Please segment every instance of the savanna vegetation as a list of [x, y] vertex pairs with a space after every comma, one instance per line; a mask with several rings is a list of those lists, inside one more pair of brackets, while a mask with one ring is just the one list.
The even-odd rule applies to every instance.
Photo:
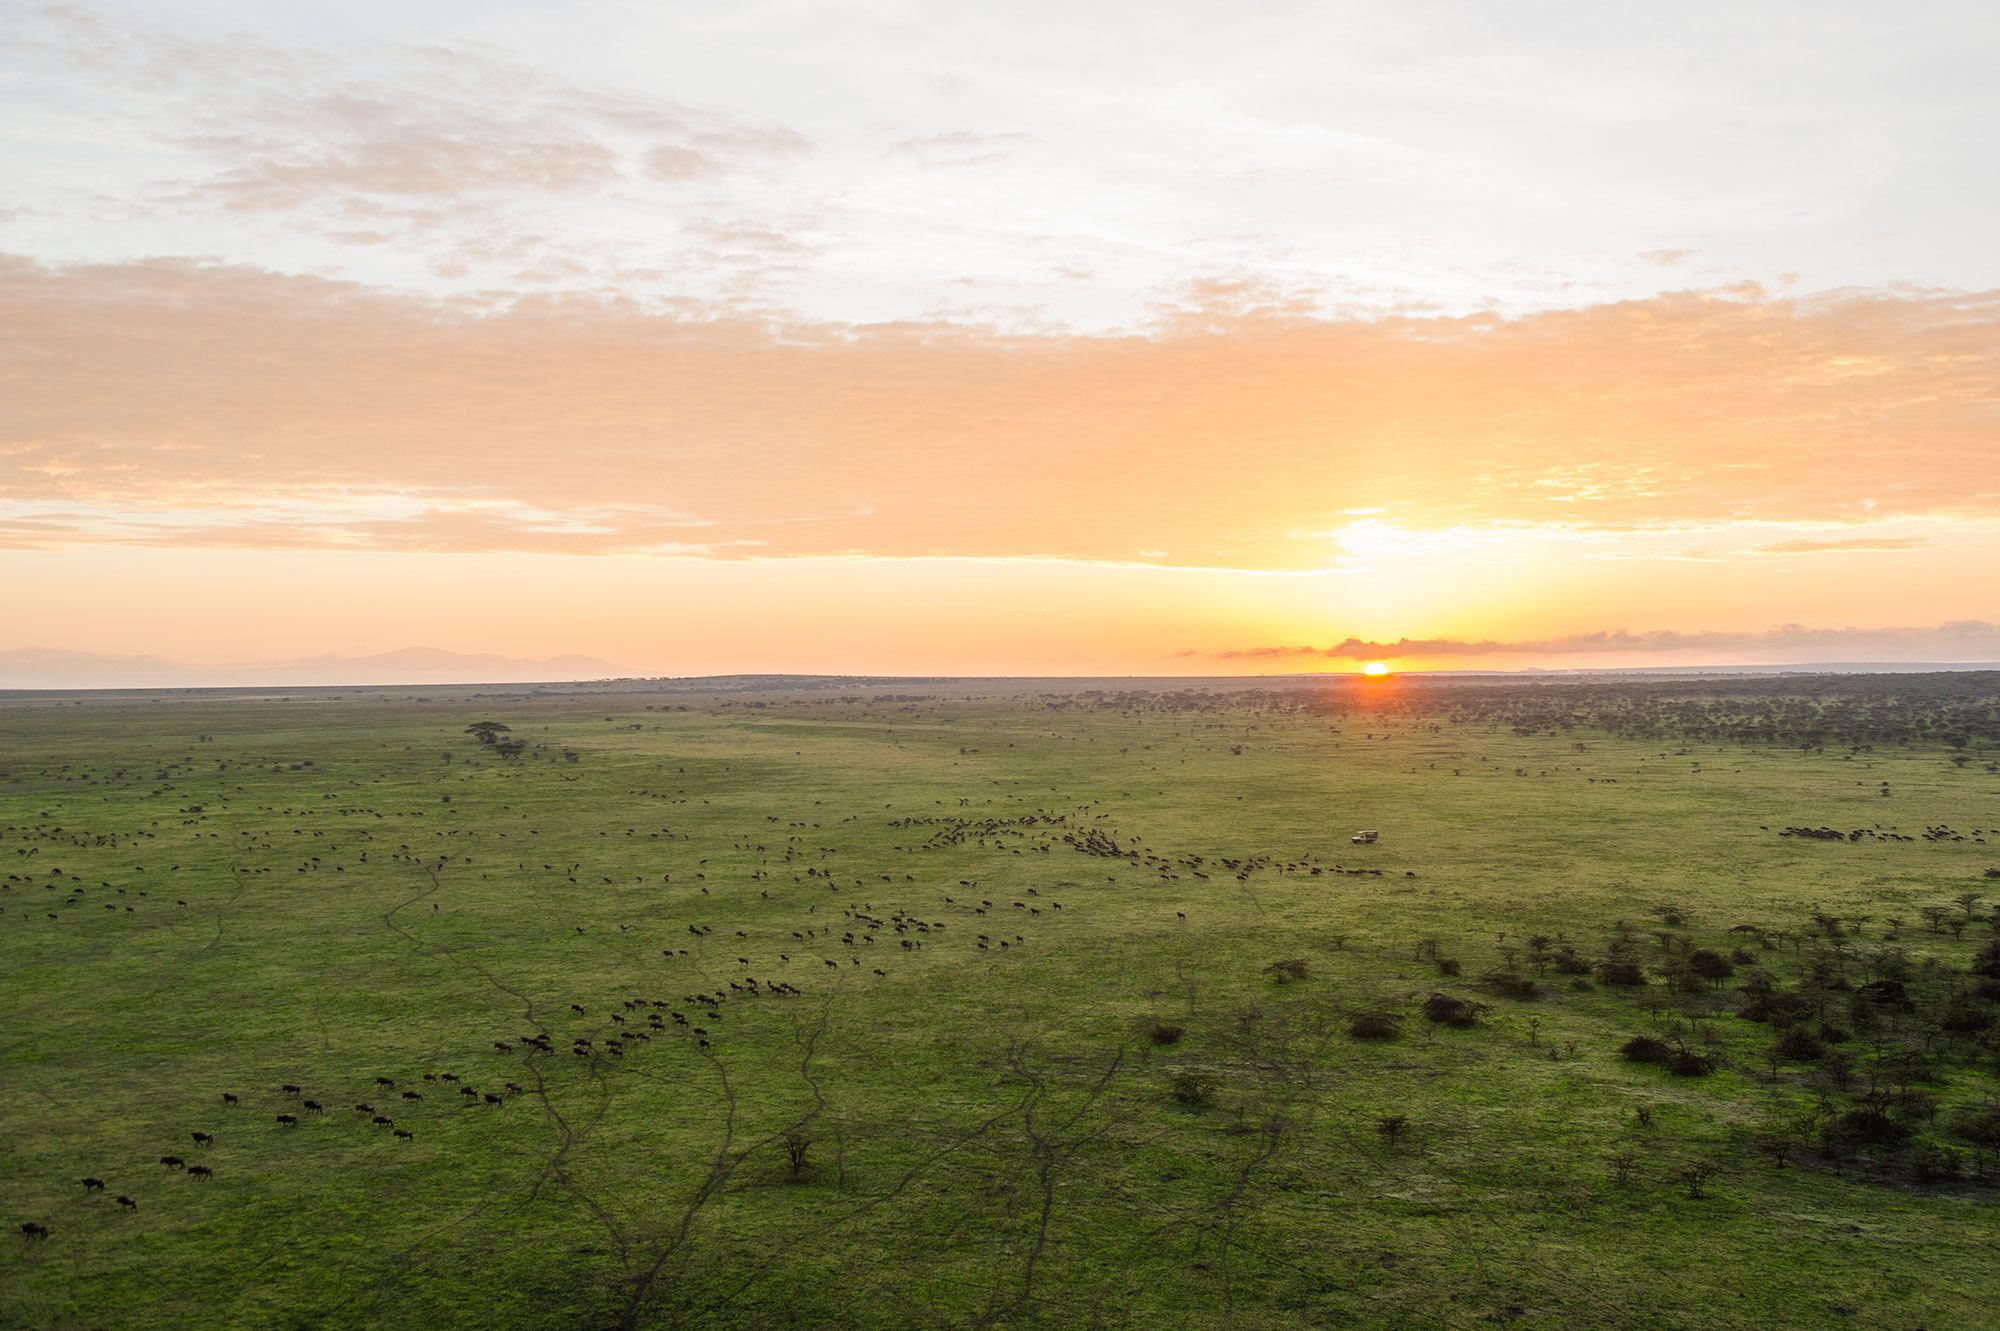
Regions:
[[0, 698], [0, 1325], [28, 1327], [1471, 1327], [1992, 1327], [2000, 1281], [2000, 676], [1176, 684], [774, 680], [532, 688]]

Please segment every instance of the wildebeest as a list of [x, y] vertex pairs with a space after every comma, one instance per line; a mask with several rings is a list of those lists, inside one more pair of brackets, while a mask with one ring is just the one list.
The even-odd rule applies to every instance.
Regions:
[[281, 1113], [276, 1116], [276, 1121], [279, 1126], [295, 1126], [298, 1120], [294, 1115]]
[[376, 1112], [372, 1104], [364, 1103], [358, 1103], [353, 1106], [356, 1112], [371, 1114]]
[[393, 1088], [395, 1084], [392, 1078], [377, 1076], [374, 1080], [374, 1084], [381, 1087], [389, 1088]]
[[303, 1101], [302, 1107], [309, 1112], [322, 1114], [325, 1112], [322, 1104], [315, 1100], [308, 1099]]
[[80, 1180], [86, 1192], [95, 1192], [102, 1191], [105, 1186], [103, 1180], [92, 1177], [85, 1177]]
[[491, 1105], [498, 1105], [504, 1102], [500, 1095], [493, 1093], [484, 1093], [484, 1102]]
[[238, 1103], [238, 1095], [228, 1092], [222, 1092], [222, 1099], [225, 1105], [234, 1105]]
[[302, 1088], [295, 1084], [285, 1084], [280, 1088], [285, 1094], [296, 1096], [302, 1093]]
[[119, 1195], [116, 1199], [117, 1204], [122, 1207], [136, 1211], [137, 1205], [136, 1201], [128, 1195]]
[[372, 1122], [374, 1126], [388, 1126], [392, 1125], [393, 1121], [390, 1117], [378, 1114], [373, 1117]]
[[168, 1155], [160, 1158], [160, 1163], [170, 1170], [178, 1170], [185, 1166], [184, 1158], [174, 1155]]
[[193, 1142], [199, 1146], [208, 1146], [213, 1144], [213, 1136], [209, 1133], [195, 1130], [191, 1135]]
[[190, 1177], [206, 1180], [212, 1178], [213, 1170], [209, 1167], [202, 1165], [188, 1166], [187, 1172]]
[[408, 1140], [413, 1140], [414, 1135], [413, 1131], [404, 1129], [394, 1129], [394, 1135], [398, 1138]]
[[401, 1093], [403, 1099], [407, 1101], [419, 1101], [424, 1098], [421, 1092], [410, 1090], [406, 1090]]
[[47, 1239], [49, 1235], [48, 1229], [42, 1224], [30, 1221], [22, 1223], [19, 1228], [21, 1233], [28, 1238], [39, 1239]]

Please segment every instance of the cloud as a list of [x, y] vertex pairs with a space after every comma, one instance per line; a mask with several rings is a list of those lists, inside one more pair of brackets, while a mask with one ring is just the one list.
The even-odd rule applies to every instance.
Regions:
[[718, 160], [699, 150], [681, 145], [661, 144], [648, 149], [642, 160], [645, 173], [653, 179], [665, 181], [687, 181], [716, 174], [721, 168]]
[[1757, 546], [1759, 553], [1780, 554], [1798, 554], [1899, 551], [1919, 548], [1927, 544], [1923, 538], [1860, 538], [1827, 540], [1797, 539]]
[[363, 56], [299, 50], [243, 38], [204, 41], [109, 26], [83, 11], [55, 7], [36, 14], [30, 46], [116, 90], [152, 138], [209, 167], [204, 175], [156, 183], [151, 199], [180, 207], [217, 207], [230, 212], [291, 212], [321, 206], [348, 218], [384, 216], [384, 205], [428, 207], [472, 199], [489, 211], [499, 199], [602, 192], [631, 179], [684, 182], [747, 164], [810, 151], [810, 141], [788, 127], [749, 122], [712, 110], [592, 88], [479, 46], [387, 46]]
[[1011, 158], [1016, 147], [1033, 137], [1023, 132], [983, 132], [955, 130], [928, 135], [906, 138], [891, 145], [891, 154], [915, 157], [925, 168], [958, 167], [989, 164]]
[[1218, 660], [1344, 660], [1506, 657], [1532, 658], [1580, 655], [1602, 656], [1696, 652], [1766, 656], [1774, 653], [1801, 652], [1824, 658], [1827, 652], [1851, 649], [1870, 652], [1951, 651], [2000, 653], [2000, 624], [1967, 619], [1929, 627], [1853, 628], [1812, 628], [1791, 623], [1759, 631], [1600, 630], [1538, 639], [1511, 641], [1440, 638], [1376, 641], [1351, 637], [1330, 646], [1267, 646], [1218, 650], [1206, 654]]
[[[179, 260], [59, 267], [0, 257], [0, 532], [14, 545], [89, 542], [608, 552], [701, 547], [721, 558], [817, 555], [1028, 557], [1126, 562], [1134, 550], [1170, 550], [1178, 566], [1289, 570], [1322, 567], [1339, 554], [1328, 538], [1365, 509], [1410, 532], [1526, 527], [1624, 533], [1751, 521], [1859, 527], [1905, 516], [2000, 522], [2000, 293], [1860, 290], [1799, 299], [1739, 288], [1518, 317], [1310, 319], [1223, 284], [1201, 316], [1122, 335], [1006, 334], [959, 323], [830, 325], [690, 304], [657, 307], [615, 297], [532, 297], [506, 304], [422, 298], [345, 282]], [[716, 223], [697, 237], [718, 250], [786, 260], [785, 235]]]

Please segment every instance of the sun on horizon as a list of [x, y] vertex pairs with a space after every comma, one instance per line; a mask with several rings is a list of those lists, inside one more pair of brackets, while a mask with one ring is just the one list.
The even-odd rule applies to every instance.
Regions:
[[1386, 663], [1381, 661], [1371, 661], [1364, 664], [1361, 668], [1361, 673], [1367, 678], [1384, 678], [1391, 674], [1390, 666]]

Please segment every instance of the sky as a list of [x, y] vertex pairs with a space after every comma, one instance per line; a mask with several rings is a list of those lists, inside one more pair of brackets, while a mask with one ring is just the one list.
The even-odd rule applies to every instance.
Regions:
[[0, 685], [340, 677], [345, 663], [428, 647], [425, 670], [574, 673], [1169, 674], [1504, 669], [2000, 659], [2000, 180], [2000, 10], [1988, 4], [1381, 4], [397, 3], [0, 4]]

